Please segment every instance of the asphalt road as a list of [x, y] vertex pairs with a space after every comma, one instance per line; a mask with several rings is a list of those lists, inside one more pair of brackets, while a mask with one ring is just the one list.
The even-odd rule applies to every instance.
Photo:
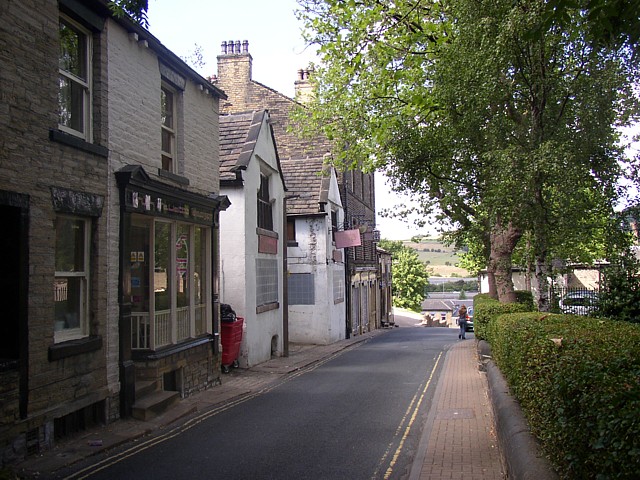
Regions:
[[422, 425], [431, 402], [441, 367], [444, 350], [457, 339], [453, 329], [413, 326], [420, 320], [396, 318], [400, 326], [313, 368], [297, 373], [261, 394], [191, 424], [182, 431], [158, 439], [156, 444], [146, 442], [139, 448], [126, 447], [130, 452], [124, 457], [113, 455], [113, 461], [85, 471], [80, 478], [103, 479], [348, 479], [406, 479], [420, 438]]

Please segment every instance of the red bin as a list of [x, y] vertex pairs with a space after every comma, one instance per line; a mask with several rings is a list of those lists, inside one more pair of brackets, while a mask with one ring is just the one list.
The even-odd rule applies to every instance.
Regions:
[[242, 339], [242, 331], [244, 320], [242, 317], [237, 317], [235, 321], [231, 322], [221, 322], [222, 363], [222, 368], [224, 373], [228, 373], [230, 366], [238, 367], [238, 362], [237, 361], [239, 354], [240, 346]]

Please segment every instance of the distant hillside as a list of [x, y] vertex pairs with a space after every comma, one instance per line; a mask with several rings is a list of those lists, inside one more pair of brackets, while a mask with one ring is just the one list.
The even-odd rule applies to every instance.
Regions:
[[428, 266], [432, 269], [432, 275], [445, 277], [456, 276], [464, 277], [468, 276], [468, 272], [464, 269], [457, 267], [459, 260], [456, 250], [452, 247], [444, 245], [439, 239], [431, 238], [424, 238], [419, 243], [410, 241], [403, 241], [404, 245], [415, 250], [422, 261], [428, 262]]

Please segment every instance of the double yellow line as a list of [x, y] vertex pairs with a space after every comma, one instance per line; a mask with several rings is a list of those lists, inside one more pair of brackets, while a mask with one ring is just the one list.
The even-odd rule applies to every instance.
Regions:
[[[410, 431], [414, 424], [421, 406], [435, 374], [443, 353], [440, 352], [422, 389], [417, 391], [407, 408], [394, 435], [394, 441], [390, 443], [387, 450], [381, 459], [379, 464], [382, 468], [390, 454], [396, 439], [401, 435], [400, 441], [391, 459], [388, 467], [383, 477], [385, 480], [390, 478], [392, 474]], [[378, 472], [376, 472], [372, 478], [378, 478]]]

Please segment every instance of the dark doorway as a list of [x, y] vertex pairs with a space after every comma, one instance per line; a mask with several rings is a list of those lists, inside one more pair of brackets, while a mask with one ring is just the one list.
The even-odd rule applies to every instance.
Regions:
[[2, 252], [2, 261], [0, 261], [0, 304], [3, 310], [0, 316], [0, 362], [4, 368], [17, 368], [20, 355], [20, 337], [19, 333], [20, 319], [20, 290], [22, 269], [20, 268], [21, 218], [21, 209], [14, 206], [0, 205], [0, 224], [4, 230], [0, 238], [0, 252]]

